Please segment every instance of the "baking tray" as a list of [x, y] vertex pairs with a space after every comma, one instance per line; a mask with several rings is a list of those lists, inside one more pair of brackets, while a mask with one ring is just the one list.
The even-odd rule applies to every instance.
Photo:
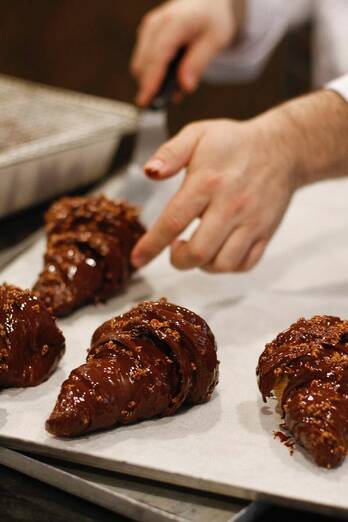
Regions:
[[[4, 390], [0, 397], [0, 442], [6, 446], [95, 467], [234, 497], [270, 501], [348, 517], [348, 498], [346, 494], [347, 463], [332, 471], [317, 468], [298, 448], [291, 457], [288, 450], [271, 436], [278, 429], [279, 417], [272, 413], [272, 405], [266, 406], [261, 403], [255, 377], [255, 366], [264, 344], [301, 315], [310, 316], [316, 313], [338, 314], [347, 317], [347, 299], [348, 283], [346, 265], [348, 248], [343, 239], [347, 226], [346, 207], [347, 180], [341, 180], [308, 188], [297, 195], [264, 260], [252, 274], [213, 276], [196, 271], [179, 272], [170, 267], [166, 253], [136, 276], [127, 293], [97, 307], [88, 307], [59, 322], [67, 338], [67, 352], [58, 369], [47, 382], [36, 388]], [[157, 298], [163, 295], [177, 303], [190, 307], [207, 319], [216, 335], [221, 363], [221, 381], [210, 403], [182, 411], [174, 417], [152, 420], [71, 440], [58, 440], [44, 432], [43, 426], [56, 398], [62, 381], [73, 367], [83, 362], [91, 334], [102, 321], [129, 308], [134, 303], [145, 298]], [[44, 244], [40, 241], [3, 271], [1, 279], [25, 286], [30, 286], [40, 268]], [[153, 193], [144, 207], [144, 214], [151, 220], [176, 187], [166, 183], [153, 185]]]
[[216, 496], [176, 487], [172, 487], [159, 483], [141, 480], [127, 476], [68, 463], [24, 455], [4, 448], [0, 448], [0, 463], [13, 469], [112, 511], [138, 521], [147, 522], [250, 522], [265, 509], [264, 505], [249, 504], [243, 501]]
[[136, 108], [128, 104], [33, 83], [6, 76], [0, 75], [0, 217], [7, 215], [60, 194], [91, 183], [107, 172], [122, 136], [135, 132], [138, 120]]

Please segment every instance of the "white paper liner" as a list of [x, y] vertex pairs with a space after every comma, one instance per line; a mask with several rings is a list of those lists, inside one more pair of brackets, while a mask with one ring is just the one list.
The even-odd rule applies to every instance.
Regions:
[[[328, 471], [315, 466], [302, 451], [296, 450], [293, 457], [280, 442], [272, 438], [272, 431], [278, 429], [279, 417], [273, 413], [273, 404], [265, 405], [261, 402], [255, 378], [255, 368], [264, 344], [300, 316], [310, 317], [315, 314], [333, 314], [348, 318], [348, 246], [346, 241], [348, 224], [348, 181], [334, 181], [307, 188], [298, 194], [264, 258], [252, 273], [239, 275], [207, 275], [197, 270], [186, 272], [177, 271], [169, 265], [167, 251], [136, 276], [127, 293], [113, 299], [105, 305], [88, 306], [59, 323], [67, 339], [67, 351], [58, 369], [47, 382], [35, 388], [5, 390], [0, 393], [0, 441], [12, 447], [30, 449], [75, 461], [165, 481], [251, 499], [257, 498], [279, 500], [314, 508], [343, 511], [348, 510], [346, 487], [348, 476], [348, 462], [335, 470]], [[205, 318], [216, 335], [221, 363], [221, 380], [210, 403], [184, 410], [175, 416], [143, 422], [71, 440], [58, 440], [45, 432], [44, 423], [54, 404], [62, 382], [74, 367], [84, 362], [91, 335], [103, 321], [124, 311], [140, 300], [162, 297], [190, 308]], [[149, 194], [143, 209], [148, 222], [152, 221], [178, 185], [179, 179], [161, 183], [144, 182], [141, 173], [134, 168], [132, 178], [123, 194], [130, 190], [137, 201], [143, 192]], [[44, 244], [40, 242], [19, 258], [1, 274], [1, 280], [27, 287], [33, 283], [41, 267]], [[116, 195], [110, 186], [107, 193]]]

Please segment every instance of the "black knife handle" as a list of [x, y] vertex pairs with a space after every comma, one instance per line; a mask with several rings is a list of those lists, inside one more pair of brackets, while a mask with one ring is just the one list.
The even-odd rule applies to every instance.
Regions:
[[177, 73], [178, 67], [185, 53], [186, 50], [183, 46], [178, 52], [171, 62], [169, 63], [165, 77], [158, 92], [152, 99], [148, 107], [153, 110], [157, 110], [165, 108], [170, 102], [174, 93], [178, 88], [177, 77]]

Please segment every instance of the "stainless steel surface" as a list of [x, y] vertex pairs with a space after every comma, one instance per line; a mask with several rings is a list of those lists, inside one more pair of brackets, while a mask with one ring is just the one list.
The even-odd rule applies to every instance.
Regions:
[[18, 243], [12, 246], [7, 248], [0, 251], [0, 270], [4, 269], [10, 262], [27, 249], [36, 241], [39, 239], [42, 234], [42, 228]]
[[121, 475], [56, 461], [52, 462], [39, 457], [31, 457], [0, 447], [0, 463], [11, 468], [113, 511], [142, 522], [245, 522], [253, 520], [253, 515], [261, 509], [255, 505], [248, 508], [247, 502], [204, 494], [147, 481], [142, 481]]
[[159, 110], [155, 111], [151, 110], [142, 110], [139, 114], [139, 120], [137, 136], [137, 141], [132, 160], [132, 164], [142, 167], [147, 160], [155, 151], [157, 147], [167, 139], [167, 130], [166, 126], [167, 122], [167, 112], [164, 110]]
[[135, 108], [127, 104], [31, 83], [0, 75], [0, 217], [4, 216], [64, 192], [92, 182], [104, 174], [109, 166], [122, 135], [136, 131], [137, 125], [137, 112]]

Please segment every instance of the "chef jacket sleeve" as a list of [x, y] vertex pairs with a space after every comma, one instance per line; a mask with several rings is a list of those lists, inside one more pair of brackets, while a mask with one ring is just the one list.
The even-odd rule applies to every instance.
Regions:
[[338, 93], [342, 98], [348, 102], [348, 74], [345, 75], [326, 84], [326, 88], [334, 91]]
[[248, 0], [245, 24], [236, 42], [217, 56], [208, 69], [205, 75], [206, 80], [213, 83], [234, 82], [234, 83], [250, 81], [259, 76], [273, 50], [285, 35], [288, 29], [308, 19], [311, 15], [313, 8], [312, 0]]

